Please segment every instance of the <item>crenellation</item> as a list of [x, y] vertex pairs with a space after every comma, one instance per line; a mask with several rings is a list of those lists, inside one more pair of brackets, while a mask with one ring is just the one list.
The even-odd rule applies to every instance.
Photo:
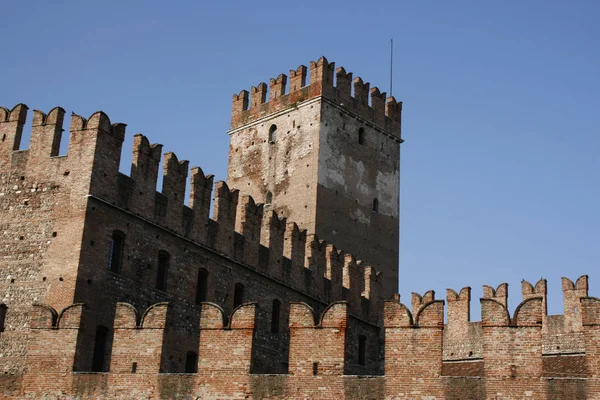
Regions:
[[133, 139], [132, 160], [130, 176], [134, 182], [134, 188], [130, 202], [130, 207], [133, 212], [150, 217], [150, 210], [154, 210], [154, 201], [157, 184], [159, 167], [162, 151], [162, 144], [154, 144], [151, 145], [147, 137], [141, 134], [136, 134]]
[[239, 192], [237, 189], [230, 190], [227, 184], [222, 181], [218, 181], [215, 186], [213, 220], [218, 223], [218, 228], [215, 241], [215, 246], [216, 250], [224, 254], [230, 255], [234, 255], [234, 232]]
[[508, 300], [508, 283], [502, 283], [495, 289], [488, 285], [483, 285], [483, 299], [491, 299], [496, 301], [501, 304], [506, 308]]
[[286, 267], [286, 262], [284, 259], [284, 280], [289, 283], [294, 281], [291, 275], [293, 271], [300, 271], [304, 267], [307, 236], [307, 230], [301, 230], [295, 222], [287, 222], [284, 238], [284, 257], [290, 261]]
[[290, 327], [289, 376], [343, 375], [347, 361], [345, 354], [346, 344], [346, 329], [348, 321], [348, 304], [344, 302], [337, 302], [332, 304], [324, 310], [318, 323], [316, 325], [314, 310], [305, 303], [291, 303], [290, 308]]
[[281, 74], [276, 78], [270, 78], [270, 85], [269, 94], [270, 92], [269, 101], [277, 99], [286, 94], [287, 75]]
[[330, 62], [322, 55], [317, 62], [311, 61], [310, 64], [310, 93], [311, 97], [317, 95], [326, 95], [333, 92], [335, 64], [334, 62]]
[[265, 103], [267, 98], [267, 87], [266, 83], [262, 82], [257, 85], [258, 86], [253, 86], [250, 91], [250, 109], [255, 109]]
[[588, 297], [588, 275], [583, 275], [577, 279], [576, 283], [574, 283], [568, 278], [562, 277], [562, 285], [564, 308], [564, 324], [565, 332], [578, 332], [582, 331], [581, 303], [580, 299], [584, 297]]
[[110, 367], [110, 372], [116, 374], [128, 374], [134, 372], [138, 374], [156, 374], [160, 372], [166, 324], [166, 317], [168, 306], [165, 302], [150, 306], [145, 312], [141, 320], [137, 311], [131, 304], [118, 302], [115, 311], [114, 335]]
[[458, 334], [465, 334], [468, 330], [468, 325], [470, 321], [471, 291], [471, 287], [464, 287], [458, 293], [452, 289], [447, 289], [447, 296], [446, 296], [448, 312], [448, 322], [447, 327], [450, 332]]
[[385, 106], [385, 114], [388, 118], [397, 123], [401, 126], [401, 124], [402, 102], [397, 102], [393, 95], [387, 98]]
[[330, 302], [333, 299], [338, 299], [343, 297], [343, 279], [344, 257], [343, 251], [336, 249], [335, 245], [331, 244], [328, 244], [325, 250], [326, 263], [325, 272], [325, 277], [329, 280], [330, 290], [328, 291]]
[[238, 204], [238, 209], [236, 213], [235, 227], [235, 231], [241, 234], [244, 238], [243, 260], [245, 264], [258, 269], [260, 239], [261, 237], [261, 230], [263, 215], [263, 204], [256, 204], [251, 196], [242, 195]]
[[31, 166], [44, 165], [43, 158], [58, 156], [63, 129], [63, 125], [65, 110], [60, 107], [54, 107], [47, 115], [41, 111], [35, 109], [32, 125], [32, 129], [30, 141], [30, 150]]
[[380, 92], [379, 88], [375, 87], [370, 89], [371, 107], [374, 121], [377, 125], [381, 126], [385, 126], [386, 108], [386, 100], [387, 94], [384, 92]]
[[162, 193], [167, 199], [167, 204], [166, 217], [164, 221], [165, 225], [171, 229], [178, 232], [183, 232], [182, 225], [182, 217], [185, 195], [188, 171], [189, 161], [185, 160], [179, 161], [176, 155], [172, 152], [164, 153], [163, 162], [163, 174]]
[[0, 106], [0, 168], [5, 169], [11, 162], [12, 156], [12, 152], [19, 150], [21, 142], [23, 130], [26, 121], [28, 108], [25, 104], [19, 103], [10, 110]]
[[265, 205], [263, 212], [262, 225], [260, 231], [259, 268], [260, 269], [276, 279], [283, 280], [283, 253], [285, 229], [287, 222], [286, 218], [280, 218], [275, 210], [270, 207]]
[[301, 65], [295, 70], [289, 70], [290, 84], [290, 93], [296, 92], [306, 86], [307, 82], [306, 80], [307, 76], [307, 66]]
[[416, 316], [423, 307], [433, 301], [435, 301], [435, 291], [431, 290], [425, 292], [422, 296], [414, 291], [411, 296], [411, 300], [412, 316]]
[[338, 67], [336, 70], [336, 86], [340, 100], [349, 99], [351, 98], [352, 73], [347, 73], [343, 67]]
[[369, 101], [370, 83], [364, 83], [361, 77], [357, 77], [353, 79], [354, 93], [354, 97], [359, 104], [365, 107], [369, 105]]
[[300, 103], [319, 97], [323, 97], [377, 126], [388, 133], [399, 138], [402, 104], [392, 97], [386, 98], [386, 93], [380, 93], [377, 88], [370, 89], [370, 83], [365, 83], [358, 77], [353, 80], [352, 73], [347, 73], [343, 67], [335, 68], [335, 63], [328, 61], [324, 56], [317, 61], [310, 61], [310, 82], [306, 81], [307, 68], [302, 65], [296, 70], [290, 70], [289, 75], [290, 85], [289, 92], [286, 92], [287, 75], [281, 74], [276, 78], [270, 78], [270, 88], [264, 83], [251, 87], [249, 105], [246, 107], [248, 96], [247, 92], [243, 91], [233, 96], [231, 126], [232, 130], [286, 109], [296, 109]]
[[193, 167], [191, 170], [191, 176], [190, 193], [189, 206], [193, 211], [193, 222], [191, 226], [191, 231], [189, 235], [191, 238], [199, 243], [205, 244], [206, 240], [208, 223], [210, 212], [214, 175], [205, 175], [200, 167]]

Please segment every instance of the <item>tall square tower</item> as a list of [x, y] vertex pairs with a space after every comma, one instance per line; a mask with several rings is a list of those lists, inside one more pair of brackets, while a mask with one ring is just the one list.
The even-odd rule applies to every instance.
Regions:
[[228, 174], [228, 183], [251, 196], [308, 231], [363, 260], [384, 275], [380, 277], [384, 297], [389, 297], [398, 291], [399, 211], [399, 170], [401, 135], [401, 103], [365, 83], [361, 78], [352, 79], [352, 74], [322, 58], [310, 64], [310, 78], [307, 83], [307, 68], [303, 66], [290, 71], [289, 90], [286, 90], [288, 78], [284, 73], [271, 80], [268, 88], [264, 82], [233, 97]]

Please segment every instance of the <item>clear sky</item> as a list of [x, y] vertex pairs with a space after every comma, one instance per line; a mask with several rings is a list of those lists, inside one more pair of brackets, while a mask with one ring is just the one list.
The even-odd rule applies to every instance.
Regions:
[[301, 2], [263, 1], [142, 1], [9, 1], [2, 6], [0, 71], [3, 77], [0, 104], [11, 107], [20, 102], [45, 112], [58, 105], [87, 117], [100, 108], [114, 121], [129, 124], [121, 170], [128, 173], [133, 133], [140, 132], [220, 179], [226, 176], [231, 95], [323, 56], [386, 91], [389, 86], [389, 38], [395, 41], [394, 96], [404, 102], [401, 174], [401, 230], [400, 291], [405, 302], [410, 303], [410, 293], [435, 289], [439, 298], [445, 298], [445, 288], [473, 287], [474, 320], [479, 320], [478, 303], [483, 284], [509, 283], [511, 313], [519, 302], [521, 278], [535, 283], [540, 277], [548, 278], [550, 313], [562, 313], [560, 277], [590, 276], [592, 295], [600, 296], [600, 156], [600, 2], [595, 0], [461, 1], [358, 1], [332, 2], [306, 0]]

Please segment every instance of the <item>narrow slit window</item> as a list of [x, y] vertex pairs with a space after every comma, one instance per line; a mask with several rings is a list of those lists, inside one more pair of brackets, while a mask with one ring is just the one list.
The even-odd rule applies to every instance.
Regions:
[[280, 329], [280, 319], [281, 303], [279, 300], [275, 299], [272, 304], [272, 310], [271, 331], [273, 333], [279, 333]]
[[5, 324], [7, 307], [3, 304], [0, 304], [0, 332], [4, 332], [5, 328]]
[[197, 286], [196, 291], [196, 304], [199, 304], [207, 300], [208, 278], [208, 271], [202, 267], [198, 272]]
[[109, 269], [111, 272], [118, 273], [121, 271], [123, 256], [124, 252], [125, 234], [120, 231], [114, 231], [112, 234], [110, 253], [109, 265]]
[[196, 373], [197, 369], [198, 357], [196, 353], [192, 351], [188, 351], [186, 356], [185, 373]]
[[373, 212], [378, 213], [379, 211], [379, 203], [377, 198], [375, 198], [374, 200], [373, 198], [372, 210]]
[[271, 204], [272, 202], [272, 193], [271, 191], [267, 191], [265, 199], [265, 204]]
[[358, 132], [358, 143], [361, 145], [363, 145], [365, 140], [365, 135], [364, 128], [361, 127]]
[[239, 306], [243, 303], [244, 297], [244, 285], [240, 283], [236, 283], [235, 285], [234, 292], [234, 300], [233, 309], [237, 308]]
[[277, 126], [274, 124], [270, 126], [269, 131], [269, 142], [270, 144], [274, 144], [276, 140], [277, 132]]
[[165, 251], [160, 251], [158, 257], [158, 265], [156, 285], [157, 290], [165, 291], [167, 286], [167, 279], [168, 271], [170, 260], [170, 255]]
[[103, 326], [97, 326], [93, 353], [92, 362], [92, 372], [105, 372], [106, 356], [106, 350], [108, 338], [108, 329]]
[[358, 360], [358, 364], [362, 366], [366, 365], [366, 336], [360, 335], [359, 338]]

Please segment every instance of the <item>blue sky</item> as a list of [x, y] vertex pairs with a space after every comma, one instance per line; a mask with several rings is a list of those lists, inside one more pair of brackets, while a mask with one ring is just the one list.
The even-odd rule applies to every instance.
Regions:
[[600, 50], [600, 3], [594, 0], [563, 1], [545, 0], [490, 2], [461, 1], [297, 2], [169, 2], [147, 1], [57, 1], [9, 2], [3, 5], [0, 33], [4, 39], [0, 67], [4, 80], [0, 94], [0, 104], [11, 107], [20, 101], [45, 112], [57, 105], [86, 116], [101, 108], [113, 121], [129, 124], [122, 170], [128, 173], [132, 135], [138, 131], [222, 180], [226, 175], [231, 95], [323, 56], [386, 91], [389, 85], [389, 38], [395, 41], [394, 96], [404, 102], [401, 174], [401, 231], [400, 290], [404, 301], [410, 303], [410, 293], [435, 289], [439, 298], [445, 298], [445, 288], [473, 287], [474, 320], [479, 320], [478, 303], [482, 285], [509, 282], [511, 313], [520, 300], [520, 280], [549, 279], [549, 313], [562, 313], [560, 278], [590, 274], [591, 294], [599, 296], [600, 202]]

